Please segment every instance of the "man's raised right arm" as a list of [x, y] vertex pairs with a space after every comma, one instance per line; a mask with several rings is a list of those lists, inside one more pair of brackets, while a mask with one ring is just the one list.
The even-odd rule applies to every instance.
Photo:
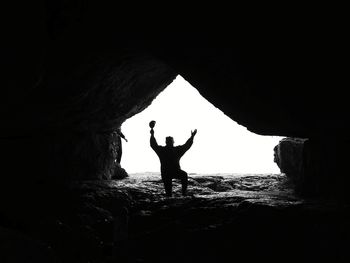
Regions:
[[154, 136], [154, 132], [153, 127], [150, 131], [151, 135], [150, 140], [150, 145], [153, 150], [157, 152], [157, 151], [159, 147], [156, 140]]

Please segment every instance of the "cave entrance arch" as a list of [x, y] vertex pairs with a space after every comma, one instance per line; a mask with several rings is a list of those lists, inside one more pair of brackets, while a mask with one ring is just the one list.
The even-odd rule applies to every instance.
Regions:
[[199, 129], [192, 148], [181, 158], [181, 167], [189, 173], [251, 173], [255, 174], [264, 173], [280, 173], [279, 169], [273, 160], [273, 149], [282, 137], [274, 136], [263, 136], [252, 133], [231, 119], [200, 95], [200, 93], [179, 75], [175, 80], [154, 100], [150, 106], [140, 113], [126, 120], [122, 126], [122, 130], [129, 142], [123, 142], [123, 153], [121, 164], [130, 174], [146, 172], [159, 172], [159, 162], [158, 158], [149, 146], [149, 128], [148, 124], [150, 120], [156, 120], [155, 135], [159, 145], [165, 145], [165, 136], [173, 136], [175, 140], [175, 145], [182, 144], [189, 138], [191, 130]]

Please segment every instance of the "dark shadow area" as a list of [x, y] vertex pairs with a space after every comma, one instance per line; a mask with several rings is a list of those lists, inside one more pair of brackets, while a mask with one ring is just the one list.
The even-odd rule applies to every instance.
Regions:
[[[89, 181], [73, 183], [69, 190], [59, 198], [61, 206], [51, 203], [48, 207], [55, 207], [54, 211], [44, 210], [31, 212], [24, 222], [17, 225], [2, 223], [7, 229], [17, 229], [21, 234], [13, 233], [5, 235], [5, 244], [14, 251], [25, 251], [30, 243], [32, 256], [36, 259], [44, 258], [43, 262], [49, 262], [47, 255], [60, 262], [212, 262], [231, 262], [236, 259], [251, 262], [260, 260], [294, 262], [302, 258], [306, 260], [327, 260], [337, 262], [348, 260], [347, 245], [349, 241], [349, 206], [333, 200], [307, 199], [296, 196], [287, 177], [283, 175], [217, 176], [189, 176], [188, 193], [187, 197], [182, 196], [180, 181], [173, 180], [173, 198], [166, 197], [159, 173], [146, 176], [113, 181]], [[7, 249], [2, 255], [12, 258], [18, 254], [9, 254]]]
[[[343, 62], [347, 60], [348, 48], [345, 31], [337, 20], [309, 17], [316, 12], [308, 12], [308, 18], [286, 15], [270, 23], [256, 17], [253, 23], [233, 21], [232, 8], [217, 10], [220, 20], [212, 19], [207, 23], [207, 16], [200, 12], [189, 20], [184, 13], [171, 16], [168, 5], [163, 11], [156, 8], [144, 12], [146, 18], [133, 12], [136, 7], [128, 11], [118, 4], [87, 1], [54, 0], [4, 8], [5, 29], [1, 32], [4, 46], [1, 51], [2, 72], [0, 102], [0, 163], [1, 171], [0, 194], [0, 262], [99, 262], [206, 262], [257, 261], [282, 262], [309, 261], [350, 262], [347, 246], [350, 242], [348, 149], [350, 145], [349, 104], [346, 87], [349, 80]], [[128, 175], [118, 162], [122, 154], [119, 130], [125, 120], [144, 110], [178, 75], [182, 75], [205, 98], [231, 118], [256, 134], [288, 137], [276, 147], [276, 161], [284, 174], [278, 175], [232, 177], [228, 175], [220, 177], [188, 175], [187, 197], [182, 196], [179, 181], [173, 181], [173, 197], [166, 199], [159, 175], [136, 179]]]

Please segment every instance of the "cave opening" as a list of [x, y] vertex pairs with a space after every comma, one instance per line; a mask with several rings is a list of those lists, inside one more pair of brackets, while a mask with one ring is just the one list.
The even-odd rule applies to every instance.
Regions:
[[[27, 1], [27, 5], [5, 5], [2, 58], [4, 70], [1, 97], [1, 141], [0, 262], [64, 262], [69, 263], [152, 262], [251, 262], [310, 261], [349, 262], [350, 225], [348, 160], [350, 126], [348, 120], [350, 113], [346, 85], [348, 79], [345, 63], [348, 52], [343, 15], [329, 7], [298, 8], [301, 12], [282, 7], [276, 18], [259, 9], [260, 18], [250, 9], [242, 20], [234, 13], [243, 13], [241, 9], [227, 8], [217, 3], [196, 5], [196, 10], [191, 11], [188, 4], [177, 11], [165, 5], [152, 6], [139, 12], [137, 6], [125, 10], [119, 2], [54, 0], [50, 1]], [[166, 197], [160, 176], [132, 177], [133, 172], [159, 171], [159, 159], [149, 146], [149, 120], [156, 120], [156, 137], [163, 146], [165, 136], [174, 136], [176, 145], [184, 143], [193, 129], [199, 129], [194, 144], [181, 161], [182, 168], [190, 174], [187, 197], [182, 195], [179, 182], [174, 182], [172, 199]], [[282, 175], [273, 161], [273, 148], [282, 137], [258, 136], [232, 120], [259, 134], [286, 136], [288, 140], [278, 146]], [[116, 130], [121, 127], [128, 141], [123, 141], [121, 165], [131, 176], [127, 177], [117, 162], [121, 150]], [[193, 98], [186, 93], [162, 102], [162, 97], [182, 89], [195, 93]], [[168, 85], [179, 73], [197, 88], [188, 87], [186, 83], [173, 87], [181, 78]], [[165, 117], [152, 114], [142, 120], [140, 126], [131, 127], [130, 123], [145, 115], [152, 109]], [[227, 116], [210, 104], [195, 104], [199, 92], [213, 104], [225, 112]], [[232, 173], [267, 173], [280, 173], [262, 176], [231, 176]], [[167, 108], [153, 109], [158, 103], [166, 104]], [[260, 147], [260, 141], [268, 141], [269, 148]], [[308, 138], [305, 143], [295, 137]], [[217, 173], [231, 173], [225, 177]]]
[[128, 141], [123, 141], [123, 155], [120, 164], [131, 174], [138, 174], [159, 172], [159, 162], [158, 158], [149, 145], [149, 121], [156, 120], [155, 135], [159, 145], [165, 145], [165, 136], [174, 136], [176, 146], [185, 143], [191, 134], [191, 130], [197, 129], [198, 133], [192, 147], [181, 159], [181, 167], [191, 174], [279, 174], [280, 170], [274, 161], [273, 149], [283, 137], [277, 136], [263, 136], [251, 132], [231, 119], [207, 100], [189, 83], [179, 75], [176, 79], [156, 98], [148, 108], [125, 121], [121, 128]]

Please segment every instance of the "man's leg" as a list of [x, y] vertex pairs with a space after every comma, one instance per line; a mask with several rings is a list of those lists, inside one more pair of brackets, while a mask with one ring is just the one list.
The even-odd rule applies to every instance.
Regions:
[[166, 196], [171, 197], [172, 195], [172, 181], [171, 177], [164, 177], [162, 178], [165, 190]]
[[184, 195], [184, 197], [187, 193], [188, 178], [188, 174], [184, 171], [182, 170], [181, 169], [179, 173], [180, 177], [182, 186], [182, 195]]

